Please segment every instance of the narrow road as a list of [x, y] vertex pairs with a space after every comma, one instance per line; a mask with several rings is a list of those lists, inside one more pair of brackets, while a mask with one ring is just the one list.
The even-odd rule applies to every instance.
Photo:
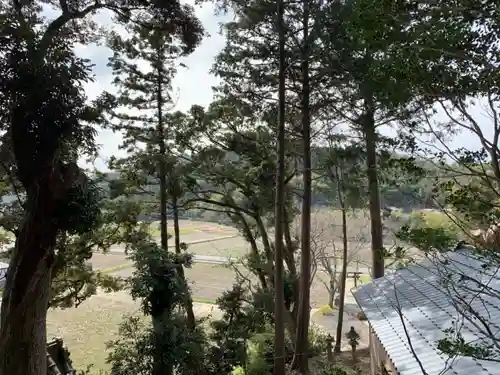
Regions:
[[[193, 257], [193, 262], [200, 263], [221, 264], [225, 264], [238, 263], [237, 258], [233, 259], [228, 257], [215, 256], [203, 255], [196, 255], [196, 253]], [[348, 273], [353, 272], [359, 272], [363, 274], [371, 274], [371, 269], [367, 267], [359, 267], [350, 265], [346, 268]], [[320, 271], [324, 271], [324, 268], [320, 267], [319, 268]]]

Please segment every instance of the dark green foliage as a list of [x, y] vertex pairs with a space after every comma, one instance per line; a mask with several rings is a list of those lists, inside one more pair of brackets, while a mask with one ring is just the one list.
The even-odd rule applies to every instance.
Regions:
[[56, 209], [56, 215], [60, 223], [60, 227], [62, 231], [66, 231], [70, 234], [82, 234], [95, 228], [99, 218], [103, 200], [103, 195], [101, 190], [95, 181], [87, 181], [87, 184], [79, 184], [69, 189], [65, 200], [58, 202]]
[[158, 346], [164, 354], [161, 360], [172, 365], [179, 373], [189, 375], [198, 373], [194, 365], [199, 358], [204, 356], [201, 349], [206, 341], [202, 330], [191, 331], [186, 329], [184, 316], [175, 313], [171, 318], [162, 325], [160, 337], [155, 333], [150, 323], [146, 323], [141, 317], [130, 317], [125, 319], [119, 328], [119, 339], [106, 343], [110, 353], [107, 360], [111, 365], [111, 375], [150, 375], [153, 368], [153, 357]]
[[114, 375], [147, 375], [151, 374], [152, 368], [152, 359], [153, 347], [151, 333], [147, 324], [138, 317], [130, 317], [121, 323], [118, 331], [119, 339], [107, 343], [107, 347], [111, 352], [108, 357], [108, 361], [112, 366], [111, 373]]
[[[244, 370], [246, 375], [266, 375], [272, 373], [274, 358], [274, 330], [272, 326], [266, 325], [259, 332], [255, 334], [246, 342], [247, 350], [247, 357], [245, 363], [238, 366]], [[310, 356], [312, 357], [324, 355], [326, 348], [326, 335], [316, 332], [316, 328], [312, 327], [309, 336], [309, 342]], [[294, 345], [289, 336], [285, 336], [285, 343], [286, 363], [290, 364], [293, 358], [294, 352]]]
[[223, 312], [222, 319], [211, 322], [211, 332], [209, 337], [213, 344], [209, 349], [207, 366], [209, 367], [212, 374], [229, 374], [235, 366], [244, 366], [247, 360], [247, 356], [248, 342], [253, 335], [261, 330], [265, 322], [265, 317], [261, 312], [245, 302], [247, 293], [246, 290], [239, 285], [234, 285], [232, 289], [225, 292], [217, 301], [218, 306]]
[[176, 307], [180, 307], [189, 295], [189, 291], [184, 280], [179, 277], [178, 271], [179, 267], [190, 266], [191, 258], [190, 254], [185, 253], [181, 256], [176, 255], [163, 249], [154, 242], [143, 241], [145, 242], [133, 244], [131, 257], [135, 265], [135, 270], [132, 278], [131, 291], [132, 297], [141, 299], [144, 314], [153, 317], [161, 316], [166, 312], [172, 312]]
[[[41, 3], [36, 3], [2, 6], [0, 17], [0, 31], [2, 35], [1, 92], [0, 105], [3, 109], [2, 176], [9, 183], [8, 191], [17, 194], [22, 209], [31, 210], [31, 204], [37, 204], [36, 199], [48, 200], [46, 193], [43, 197], [39, 189], [51, 189], [51, 193], [56, 195], [53, 217], [43, 217], [46, 222], [55, 222], [60, 233], [79, 234], [93, 230], [102, 233], [102, 228], [97, 228], [102, 204], [97, 187], [82, 174], [78, 172], [78, 181], [64, 181], [67, 186], [62, 189], [54, 185], [69, 176], [63, 176], [69, 165], [83, 155], [90, 156], [97, 154], [97, 147], [94, 141], [96, 133], [94, 126], [102, 121], [102, 109], [109, 109], [109, 103], [101, 99], [87, 105], [82, 84], [91, 80], [90, 73], [90, 61], [76, 57], [72, 48], [76, 41], [85, 42], [93, 36], [92, 23], [78, 22], [87, 15], [101, 9], [110, 9], [120, 15], [119, 20], [125, 23], [132, 21], [141, 23], [150, 28], [167, 28], [171, 34], [180, 36], [184, 43], [179, 52], [190, 52], [199, 42], [202, 29], [191, 7], [174, 2], [161, 6], [149, 2], [133, 5], [133, 11], [128, 3], [113, 3], [79, 4], [70, 11], [60, 3], [62, 16], [42, 26]], [[81, 282], [97, 277], [80, 263], [84, 276], [75, 274], [78, 262], [84, 260], [74, 261], [68, 252], [64, 251], [69, 268], [65, 271], [56, 260], [56, 279], [65, 273], [70, 280]], [[11, 210], [2, 214], [2, 225], [8, 231], [16, 234], [22, 215], [18, 206], [10, 205]], [[72, 239], [79, 247], [92, 249], [108, 242], [109, 238], [97, 239], [93, 236], [85, 236], [95, 241], [82, 245], [82, 241]], [[163, 23], [149, 24], [147, 13], [166, 16]], [[30, 205], [25, 204], [26, 194]], [[48, 180], [47, 173], [54, 173]], [[59, 292], [65, 288], [55, 287]], [[85, 257], [90, 259], [91, 251]], [[74, 28], [77, 23], [82, 27]], [[64, 253], [59, 249], [58, 254]]]
[[[112, 350], [109, 360], [112, 365], [112, 374], [120, 375], [129, 374], [150, 374], [151, 369], [155, 366], [163, 366], [172, 368], [184, 374], [198, 374], [198, 366], [203, 359], [203, 353], [205, 342], [204, 333], [201, 328], [192, 329], [187, 323], [183, 309], [187, 299], [190, 299], [189, 289], [184, 278], [179, 273], [180, 267], [190, 267], [191, 258], [189, 254], [176, 255], [161, 248], [146, 233], [138, 231], [134, 243], [130, 245], [131, 257], [134, 261], [135, 267], [134, 273], [130, 280], [131, 294], [133, 298], [141, 300], [142, 308], [144, 315], [152, 318], [152, 325], [142, 327], [131, 339], [122, 331], [122, 338], [109, 344]], [[136, 326], [140, 324], [138, 320], [133, 319], [125, 322], [122, 329], [129, 330], [131, 325]]]
[[[264, 306], [258, 293], [254, 294], [252, 302], [248, 304], [249, 292], [237, 283], [217, 300], [217, 304], [222, 313], [222, 318], [211, 321], [205, 336], [201, 325], [193, 334], [186, 328], [184, 316], [176, 313], [164, 315], [165, 320], [160, 329], [161, 335], [159, 340], [150, 323], [146, 323], [140, 318], [130, 318], [125, 320], [120, 328], [120, 338], [107, 344], [111, 352], [107, 360], [112, 364], [112, 375], [146, 375], [150, 374], [155, 347], [159, 344], [165, 354], [164, 361], [171, 364], [183, 374], [196, 374], [194, 364], [201, 359], [207, 375], [231, 374], [235, 368], [240, 367], [248, 370], [247, 374], [252, 375], [266, 374], [272, 366], [273, 358], [273, 333], [269, 310], [272, 306]], [[311, 355], [319, 355], [325, 351], [324, 336], [312, 330], [310, 337]], [[166, 280], [171, 273], [170, 262], [164, 266], [168, 269], [159, 280], [168, 284], [165, 290], [183, 295], [183, 287], [176, 282]], [[288, 361], [292, 361], [293, 353], [293, 344], [288, 337], [287, 344]], [[147, 287], [140, 287], [140, 295], [148, 295], [146, 298], [148, 305], [153, 297], [151, 293], [147, 293]], [[132, 283], [152, 283], [148, 275], [147, 279], [137, 278]], [[165, 303], [172, 303], [182, 298], [169, 296]], [[158, 292], [159, 300], [167, 295]]]
[[[72, 190], [76, 193], [67, 203], [60, 202], [61, 217], [65, 220], [62, 226], [68, 229], [59, 235], [56, 244], [57, 251], [52, 272], [53, 278], [51, 288], [51, 296], [50, 307], [64, 308], [77, 306], [89, 297], [95, 294], [99, 288], [109, 291], [120, 289], [122, 285], [113, 277], [99, 273], [91, 268], [89, 263], [95, 250], [105, 252], [113, 245], [134, 240], [137, 211], [133, 203], [112, 201], [106, 198], [100, 186], [100, 178], [88, 180], [86, 185], [78, 186]], [[20, 197], [21, 201], [6, 202], [2, 204], [3, 210], [1, 226], [11, 236], [5, 240], [9, 243], [15, 237], [17, 228], [21, 219], [18, 206], [24, 205], [24, 200]], [[8, 249], [4, 256], [10, 257], [12, 249]]]
[[478, 343], [466, 341], [458, 327], [452, 327], [444, 330], [446, 337], [438, 341], [438, 350], [449, 355], [458, 355], [466, 357], [469, 357], [481, 360], [491, 360], [496, 361], [500, 359], [498, 351], [496, 349], [494, 344], [482, 343]]
[[[274, 322], [272, 300], [273, 243], [269, 238], [274, 209], [276, 158], [274, 132], [276, 124], [277, 42], [274, 1], [257, 0], [246, 3], [231, 0], [218, 2], [218, 6], [233, 9], [237, 19], [225, 25], [228, 42], [216, 61], [214, 72], [222, 79], [217, 100], [206, 112], [197, 106], [189, 113], [169, 112], [172, 101], [170, 83], [179, 65], [176, 58], [192, 51], [199, 43], [204, 32], [191, 7], [172, 1], [162, 4], [146, 1], [97, 2], [70, 12], [61, 1], [62, 17], [45, 27], [39, 18], [42, 2], [1, 7], [2, 60], [0, 64], [0, 105], [2, 109], [1, 192], [19, 196], [16, 203], [2, 203], [1, 227], [16, 236], [22, 218], [41, 217], [51, 230], [46, 251], [55, 243], [51, 306], [66, 307], [76, 305], [102, 287], [112, 291], [121, 286], [113, 279], [92, 271], [86, 263], [95, 249], [104, 250], [117, 243], [125, 243], [137, 268], [131, 283], [131, 294], [142, 301], [143, 313], [156, 319], [153, 327], [141, 327], [138, 320], [126, 321], [111, 357], [114, 375], [151, 374], [154, 356], [183, 374], [196, 373], [201, 362], [210, 374], [228, 374], [236, 366], [246, 366], [249, 361], [248, 345], [253, 345], [267, 373], [274, 351], [265, 327]], [[364, 173], [368, 147], [354, 137], [365, 134], [367, 113], [373, 114], [376, 126], [388, 123], [399, 126], [400, 141], [375, 136], [378, 176], [382, 203], [407, 209], [446, 206], [466, 229], [499, 223], [499, 188], [498, 149], [487, 144], [481, 151], [451, 150], [456, 163], [436, 163], [443, 155], [433, 153], [431, 165], [413, 155], [402, 157], [393, 151], [398, 148], [416, 153], [415, 137], [423, 130], [435, 100], [448, 101], [443, 108], [464, 108], [465, 98], [485, 95], [498, 102], [498, 3], [492, 0], [447, 2], [350, 0], [346, 1], [309, 1], [310, 23], [311, 109], [315, 128], [336, 132], [337, 122], [346, 121], [352, 129], [351, 139], [342, 138], [334, 149], [315, 148], [317, 204], [329, 204], [340, 197], [332, 178], [348, 189], [349, 207], [366, 207], [367, 186]], [[190, 254], [171, 254], [157, 245], [138, 224], [138, 214], [157, 214], [157, 177], [169, 182], [161, 188], [178, 214], [190, 208], [218, 211], [237, 227], [252, 247], [246, 265], [259, 279], [260, 285], [252, 290], [242, 282], [217, 300], [225, 316], [212, 324], [207, 339], [200, 328], [188, 329], [182, 308], [191, 295], [180, 271], [191, 264]], [[287, 4], [286, 20], [287, 146], [287, 213], [291, 222], [303, 189], [297, 180], [303, 159], [296, 140], [301, 138], [299, 109], [302, 56], [299, 21], [304, 12], [301, 2]], [[110, 63], [120, 92], [116, 98], [108, 95], [88, 104], [80, 84], [89, 82], [90, 62], [76, 57], [72, 49], [77, 39], [87, 43], [96, 34], [80, 18], [101, 8], [117, 13], [116, 22], [127, 24], [128, 37], [110, 34], [109, 44], [115, 53]], [[83, 155], [96, 155], [95, 126], [104, 122], [103, 110], [121, 122], [109, 124], [111, 129], [125, 131], [124, 147], [129, 157], [109, 164], [120, 173], [120, 180], [111, 182], [109, 197], [102, 196], [95, 181], [87, 179], [81, 171], [68, 175], [69, 166]], [[398, 238], [427, 252], [448, 250], [458, 237], [443, 227], [433, 228], [421, 217], [402, 227]], [[292, 311], [297, 301], [295, 258], [298, 245], [286, 238], [285, 307]], [[474, 356], [494, 356], [491, 352], [473, 349], [455, 331], [455, 341], [441, 341], [440, 351]], [[131, 58], [147, 60], [153, 72], [142, 72]], [[117, 105], [148, 114], [117, 113]], [[36, 260], [46, 256], [20, 248]], [[35, 211], [47, 202], [49, 215]], [[458, 174], [444, 177], [438, 173], [452, 170]], [[350, 178], [340, 178], [337, 166]], [[202, 138], [212, 143], [205, 147], [198, 140]], [[293, 353], [289, 339], [286, 352]], [[290, 236], [290, 222], [284, 225]]]

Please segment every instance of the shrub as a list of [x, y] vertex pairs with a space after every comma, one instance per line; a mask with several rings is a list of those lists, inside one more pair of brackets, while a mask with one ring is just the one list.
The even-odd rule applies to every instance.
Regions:
[[[272, 370], [274, 359], [274, 328], [269, 327], [265, 332], [257, 334], [251, 338], [248, 347], [248, 358], [246, 375], [260, 375], [269, 374]], [[286, 336], [285, 343], [286, 362], [290, 362], [293, 358], [293, 348], [291, 340]]]
[[326, 353], [326, 345], [328, 333], [327, 331], [317, 324], [311, 323], [309, 331], [309, 350], [311, 356], [318, 356]]
[[326, 366], [319, 370], [318, 375], [349, 375], [349, 373], [340, 367], [331, 364], [327, 364]]
[[[274, 329], [268, 326], [265, 332], [256, 334], [249, 340], [248, 347], [248, 358], [245, 372], [244, 368], [238, 367], [233, 370], [233, 375], [266, 375], [272, 372], [274, 357]], [[309, 342], [310, 356], [317, 356], [326, 353], [326, 341], [327, 333], [317, 325], [312, 324], [309, 333]], [[292, 342], [289, 337], [286, 337], [285, 344], [286, 362], [291, 363], [294, 354]]]
[[463, 230], [457, 225], [452, 216], [450, 216], [444, 212], [434, 211], [416, 211], [411, 214], [409, 218], [408, 223], [412, 228], [425, 228], [440, 229], [446, 232], [450, 236], [454, 237], [458, 237], [463, 234]]
[[366, 321], [367, 319], [367, 318], [364, 312], [361, 311], [357, 313], [357, 316], [358, 320], [362, 321]]
[[321, 306], [317, 311], [317, 313], [322, 314], [320, 315], [326, 316], [334, 314], [335, 310], [329, 305], [328, 304]]

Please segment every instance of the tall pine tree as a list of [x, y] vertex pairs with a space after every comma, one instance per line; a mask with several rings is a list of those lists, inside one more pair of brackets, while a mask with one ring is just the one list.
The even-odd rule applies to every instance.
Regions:
[[[179, 141], [186, 139], [179, 134], [189, 128], [183, 125], [187, 118], [179, 113], [171, 114], [175, 104], [172, 95], [172, 80], [178, 68], [178, 60], [183, 54], [185, 45], [160, 28], [146, 28], [135, 24], [128, 29], [129, 33], [126, 38], [115, 34], [109, 42], [114, 54], [110, 61], [114, 76], [114, 82], [119, 88], [116, 105], [127, 110], [113, 112], [112, 129], [124, 132], [124, 140], [122, 148], [127, 150], [128, 156], [120, 160], [111, 159], [111, 167], [120, 170], [123, 178], [129, 182], [129, 192], [145, 195], [144, 204], [146, 215], [160, 214], [160, 241], [163, 252], [168, 253], [168, 241], [167, 220], [169, 205], [174, 209], [174, 229], [176, 254], [180, 256], [181, 246], [179, 235], [179, 211], [183, 190], [182, 175], [178, 172], [182, 166], [181, 154], [177, 155]], [[150, 308], [156, 340], [153, 370], [154, 375], [173, 373], [172, 361], [165, 360], [163, 340], [166, 319], [170, 319], [173, 305], [165, 304], [159, 298]], [[191, 298], [187, 293], [184, 303], [188, 326], [194, 330], [195, 320]], [[174, 268], [170, 275], [186, 287], [183, 267], [180, 261], [170, 266]], [[161, 294], [162, 285], [153, 283], [153, 294]], [[161, 20], [152, 18], [149, 23], [161, 25]], [[161, 259], [175, 259], [174, 256]], [[155, 193], [159, 192], [159, 200]]]

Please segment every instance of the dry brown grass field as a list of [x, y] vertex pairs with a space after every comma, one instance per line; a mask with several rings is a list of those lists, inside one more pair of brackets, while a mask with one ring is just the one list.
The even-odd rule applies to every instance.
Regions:
[[[117, 330], [124, 317], [132, 315], [142, 315], [140, 309], [140, 302], [132, 300], [126, 291], [112, 293], [101, 293], [82, 303], [79, 307], [61, 310], [57, 309], [49, 311], [47, 322], [48, 337], [60, 336], [71, 351], [71, 355], [75, 368], [84, 369], [90, 364], [94, 364], [96, 369], [109, 370], [109, 366], [106, 362], [107, 355], [106, 342], [117, 338]], [[235, 280], [234, 271], [228, 268], [209, 264], [195, 264], [192, 269], [188, 269], [186, 273], [193, 291], [193, 295], [198, 301], [215, 300], [221, 293], [229, 288]], [[311, 308], [317, 308], [325, 304], [328, 296], [325, 289], [319, 282], [315, 282], [311, 291]], [[206, 303], [195, 302], [195, 313], [198, 318], [210, 315], [216, 318], [220, 317], [219, 311]], [[124, 277], [131, 269], [119, 271]]]
[[[84, 370], [88, 365], [93, 364], [96, 370], [92, 374], [99, 375], [99, 370], [109, 370], [109, 366], [106, 362], [107, 355], [106, 342], [117, 338], [118, 327], [125, 317], [133, 315], [142, 316], [139, 302], [133, 300], [126, 291], [112, 293], [101, 293], [92, 297], [77, 308], [49, 310], [47, 321], [48, 338], [59, 336], [63, 338], [70, 351], [74, 367], [79, 370]], [[205, 304], [195, 303], [195, 313], [197, 317], [203, 317], [211, 315], [217, 318], [221, 315], [219, 311]]]
[[[235, 228], [214, 223], [198, 221], [181, 220], [181, 241], [186, 243], [190, 252], [197, 255], [218, 256], [236, 258], [244, 256], [249, 248], [247, 241], [241, 236]], [[311, 224], [312, 230], [312, 244], [313, 252], [319, 249], [323, 255], [333, 255], [333, 248], [339, 249], [342, 245], [342, 223], [340, 210], [325, 209], [315, 209], [312, 214]], [[370, 222], [368, 212], [364, 210], [349, 211], [348, 218], [348, 239], [350, 250], [349, 257], [358, 259], [362, 262], [371, 263], [370, 235]], [[386, 223], [389, 228], [385, 232], [384, 245], [389, 248], [397, 243], [394, 233], [400, 224], [390, 219]], [[297, 217], [292, 228], [293, 233], [299, 236], [300, 217]], [[156, 237], [157, 224], [152, 224], [153, 232]]]
[[[50, 310], [48, 318], [48, 336], [62, 336], [69, 347], [76, 367], [81, 368], [93, 362], [98, 369], [107, 369], [105, 343], [116, 337], [118, 325], [122, 320], [123, 316], [140, 313], [139, 304], [135, 302], [124, 292], [96, 295], [75, 309], [59, 310]], [[248, 246], [242, 236], [236, 236], [237, 231], [233, 228], [211, 223], [184, 220], [181, 224], [184, 229], [181, 233], [183, 241], [189, 244], [189, 250], [195, 254], [234, 257], [240, 257], [246, 253]], [[201, 302], [216, 299], [236, 281], [235, 270], [229, 267], [211, 264], [195, 263], [192, 268], [186, 270], [186, 275], [190, 283], [194, 298]], [[321, 210], [314, 213], [312, 220], [313, 236], [313, 246], [321, 247], [326, 254], [333, 251], [333, 243], [338, 248], [341, 243], [341, 217], [338, 211]], [[350, 256], [354, 256], [362, 261], [369, 261], [371, 257], [369, 243], [369, 219], [364, 212], [358, 212], [350, 218], [348, 234], [351, 246]], [[115, 269], [114, 275], [126, 277], [133, 273], [133, 267], [122, 268], [131, 262], [120, 251], [109, 254], [94, 254], [91, 261], [95, 269]], [[316, 276], [311, 288], [311, 308], [323, 306], [328, 300], [328, 293], [322, 282], [327, 280], [327, 274], [319, 272]], [[255, 280], [246, 270], [239, 268], [243, 276]], [[199, 307], [198, 315], [207, 314], [206, 307]]]
[[[201, 263], [195, 263], [192, 267], [185, 270], [186, 278], [188, 279], [194, 298], [200, 301], [208, 301], [213, 302], [225, 291], [231, 288], [233, 284], [237, 281], [236, 275], [237, 273], [253, 282], [257, 282], [256, 278], [247, 270], [242, 267], [234, 268], [215, 264]], [[317, 272], [316, 277], [311, 286], [311, 307], [316, 308], [325, 305], [328, 301], [328, 292], [323, 283], [328, 281], [328, 275], [323, 272]], [[112, 274], [122, 277], [127, 277], [131, 276], [133, 272], [133, 268], [126, 268], [118, 271]]]

